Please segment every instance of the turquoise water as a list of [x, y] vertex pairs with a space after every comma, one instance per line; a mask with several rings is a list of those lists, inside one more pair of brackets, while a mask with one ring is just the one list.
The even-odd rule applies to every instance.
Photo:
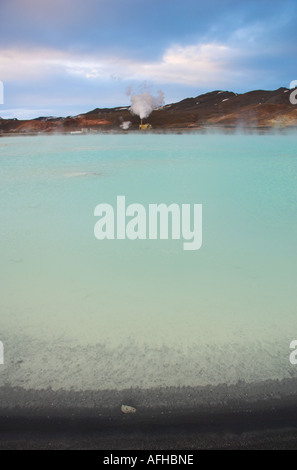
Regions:
[[[7, 138], [0, 139], [0, 340], [4, 342], [5, 363], [0, 370], [0, 383], [32, 388], [99, 389], [137, 387], [199, 385], [263, 380], [297, 376], [297, 367], [289, 363], [289, 343], [297, 337], [297, 248], [297, 148], [295, 135], [127, 135], [50, 136]], [[200, 251], [183, 251], [182, 240], [97, 240], [94, 236], [94, 210], [97, 204], [105, 202], [115, 206], [117, 195], [125, 195], [127, 204], [138, 202], [146, 207], [151, 203], [203, 204], [203, 242]]]

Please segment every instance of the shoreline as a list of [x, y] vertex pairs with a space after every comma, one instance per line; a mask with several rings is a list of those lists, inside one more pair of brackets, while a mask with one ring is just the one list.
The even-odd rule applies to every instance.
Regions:
[[54, 131], [46, 132], [11, 132], [0, 133], [0, 138], [7, 137], [58, 136], [68, 136], [76, 137], [81, 136], [110, 135], [146, 135], [155, 134], [159, 135], [192, 134], [206, 134], [210, 133], [235, 134], [258, 134], [262, 135], [271, 134], [295, 134], [297, 131], [297, 126], [278, 127], [270, 126], [252, 126], [248, 127], [228, 126], [205, 126], [207, 127], [187, 128], [165, 128], [145, 130], [133, 129], [129, 130], [113, 129], [107, 129], [105, 130], [99, 129], [89, 132], [65, 132], [61, 131], [55, 132]]

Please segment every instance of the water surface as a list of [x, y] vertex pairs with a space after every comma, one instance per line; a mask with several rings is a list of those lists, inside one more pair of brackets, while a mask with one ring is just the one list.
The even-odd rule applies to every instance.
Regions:
[[[296, 215], [297, 181], [296, 135], [128, 135], [49, 136], [6, 138], [0, 139], [0, 339], [4, 343], [5, 363], [0, 370], [0, 383], [31, 388], [95, 389], [235, 383], [240, 379], [248, 382], [297, 376], [297, 367], [289, 363], [289, 343], [297, 337], [296, 291], [297, 279], [297, 219]], [[201, 203], [203, 207], [203, 244], [199, 251], [183, 251], [182, 240], [97, 240], [94, 236], [94, 207], [104, 201], [115, 206], [117, 195], [125, 195], [127, 204], [138, 202], [147, 207], [149, 203]]]

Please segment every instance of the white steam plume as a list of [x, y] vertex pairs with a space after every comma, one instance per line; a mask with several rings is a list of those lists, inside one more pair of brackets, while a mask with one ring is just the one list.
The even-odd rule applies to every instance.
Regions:
[[131, 124], [131, 121], [125, 121], [119, 126], [124, 130], [128, 130]]
[[163, 105], [164, 103], [164, 94], [162, 91], [158, 91], [158, 96], [154, 97], [148, 92], [144, 92], [141, 94], [135, 94], [131, 95], [131, 105], [130, 109], [131, 113], [137, 115], [142, 119], [147, 118], [151, 113], [155, 109]]

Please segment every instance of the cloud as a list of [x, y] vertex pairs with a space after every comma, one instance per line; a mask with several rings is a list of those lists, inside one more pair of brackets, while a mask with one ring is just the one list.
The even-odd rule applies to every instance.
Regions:
[[20, 120], [33, 119], [37, 117], [38, 116], [48, 116], [53, 114], [53, 110], [48, 108], [37, 108], [31, 109], [27, 108], [1, 109], [0, 107], [0, 116], [5, 119], [7, 119], [16, 118]]
[[56, 73], [58, 69], [53, 65], [57, 61], [64, 61], [68, 55], [61, 51], [52, 49], [36, 48], [31, 50], [23, 49], [4, 49], [0, 50], [0, 60], [1, 66], [0, 75], [2, 81], [16, 81], [37, 79]]
[[45, 77], [57, 75], [70, 75], [80, 77], [86, 80], [150, 80], [158, 84], [166, 83], [201, 86], [214, 86], [219, 83], [223, 86], [238, 79], [244, 74], [244, 70], [237, 67], [236, 62], [243, 59], [243, 55], [250, 56], [251, 52], [238, 49], [228, 45], [215, 43], [204, 43], [183, 46], [178, 44], [167, 49], [159, 60], [153, 61], [136, 60], [132, 58], [102, 55], [81, 55], [53, 49], [18, 50], [0, 50], [0, 58], [2, 66], [1, 81], [16, 81], [21, 76], [23, 80], [41, 79]]
[[211, 86], [219, 83], [220, 80], [221, 85], [227, 84], [231, 78], [234, 83], [234, 71], [236, 58], [240, 55], [239, 51], [226, 45], [210, 43], [211, 44], [197, 44], [185, 46], [176, 45], [166, 50], [161, 60], [157, 63], [143, 64], [140, 70], [140, 74], [150, 74], [156, 81], [189, 85], [204, 86], [208, 84]]
[[[124, 57], [95, 57], [87, 59], [78, 57], [63, 61], [59, 60], [52, 63], [69, 74], [79, 75], [87, 79], [102, 79], [115, 78], [119, 80], [136, 80], [140, 81], [147, 80], [152, 81], [157, 84], [171, 83], [192, 86], [204, 86], [227, 85], [230, 81], [234, 82], [244, 76], [245, 71], [237, 69], [236, 64], [237, 59], [242, 60], [243, 51], [223, 44], [197, 44], [186, 46], [176, 45], [167, 49], [159, 60], [153, 61], [141, 61]], [[251, 55], [247, 50], [244, 55]]]
[[0, 78], [5, 84], [5, 108], [53, 108], [52, 114], [64, 115], [82, 111], [92, 107], [126, 105], [125, 87], [147, 81], [154, 90], [164, 89], [167, 103], [215, 89], [225, 89], [242, 92], [257, 88], [271, 89], [287, 85], [296, 78], [294, 59], [297, 32], [295, 21], [297, 10], [296, 0], [277, 1], [253, 0], [247, 2], [212, 0], [205, 2], [201, 0], [161, 0], [140, 3], [135, 0], [84, 0], [56, 0], [40, 2], [33, 0], [0, 0]]

